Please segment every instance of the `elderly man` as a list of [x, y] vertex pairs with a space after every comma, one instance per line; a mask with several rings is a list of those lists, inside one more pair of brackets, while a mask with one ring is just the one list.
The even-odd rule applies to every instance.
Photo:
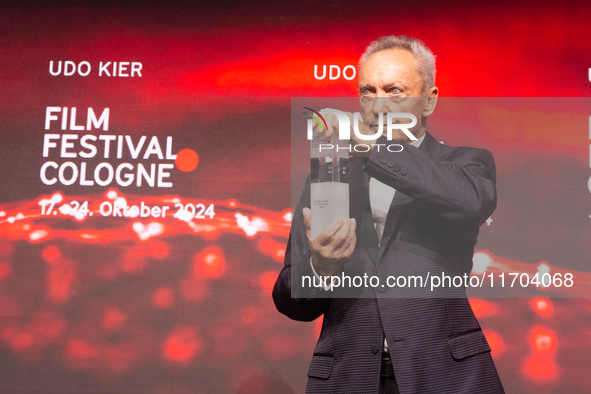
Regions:
[[[383, 134], [375, 141], [360, 140], [352, 133], [351, 145], [363, 144], [370, 149], [353, 150], [349, 165], [350, 199], [350, 218], [338, 219], [311, 240], [310, 184], [308, 180], [294, 215], [284, 266], [274, 287], [273, 298], [278, 310], [292, 319], [309, 322], [324, 314], [322, 329], [308, 372], [307, 393], [504, 393], [503, 388], [495, 368], [486, 339], [471, 309], [462, 286], [460, 297], [456, 289], [437, 298], [414, 293], [407, 297], [396, 295], [398, 290], [382, 286], [368, 289], [374, 297], [326, 298], [333, 294], [330, 286], [310, 289], [294, 289], [297, 277], [365, 273], [383, 278], [413, 275], [465, 275], [471, 271], [473, 253], [480, 225], [489, 217], [496, 205], [495, 168], [493, 157], [488, 150], [464, 147], [449, 147], [439, 143], [426, 130], [428, 117], [434, 110], [439, 95], [435, 84], [435, 56], [421, 41], [403, 36], [388, 36], [371, 43], [360, 60], [359, 90], [363, 123], [360, 127], [362, 134], [378, 135], [389, 112], [414, 114], [418, 121], [408, 134], [397, 128], [389, 142]], [[404, 144], [401, 152], [375, 148], [392, 142]], [[336, 117], [327, 116], [328, 136], [339, 126]]]

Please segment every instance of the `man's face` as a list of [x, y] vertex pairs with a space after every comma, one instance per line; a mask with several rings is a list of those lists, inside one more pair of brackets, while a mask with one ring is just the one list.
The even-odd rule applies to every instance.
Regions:
[[[379, 128], [379, 114], [383, 112], [383, 135], [387, 132], [386, 124], [388, 112], [403, 112], [415, 114], [417, 120], [417, 125], [409, 130], [418, 138], [423, 135], [426, 127], [426, 118], [434, 107], [434, 103], [428, 100], [421, 99], [422, 81], [417, 71], [416, 60], [410, 52], [402, 49], [388, 49], [376, 53], [369, 57], [361, 67], [359, 74], [359, 89], [362, 115], [364, 123], [369, 126], [375, 134]], [[393, 140], [408, 142], [408, 138], [401, 130], [395, 129], [393, 133]], [[432, 88], [426, 96], [436, 98], [438, 93], [437, 88]], [[400, 123], [408, 123], [411, 119], [405, 118], [400, 118]]]

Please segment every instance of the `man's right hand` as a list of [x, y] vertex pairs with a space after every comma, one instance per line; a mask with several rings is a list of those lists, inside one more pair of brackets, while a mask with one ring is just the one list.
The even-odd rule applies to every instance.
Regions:
[[303, 208], [303, 216], [310, 247], [312, 260], [315, 269], [319, 276], [331, 276], [339, 274], [342, 266], [348, 261], [354, 250], [356, 242], [356, 235], [355, 233], [356, 223], [355, 219], [336, 219], [313, 240], [311, 238], [311, 210], [308, 208]]

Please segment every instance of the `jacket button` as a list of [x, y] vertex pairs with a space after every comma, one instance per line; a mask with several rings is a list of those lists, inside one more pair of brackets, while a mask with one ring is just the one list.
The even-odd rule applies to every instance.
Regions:
[[381, 293], [385, 292], [386, 290], [387, 289], [383, 286], [379, 286], [381, 287], [377, 287], [377, 291]]
[[381, 156], [380, 161], [382, 164], [386, 164], [388, 161], [386, 157], [382, 157]]
[[374, 344], [371, 349], [373, 354], [377, 354], [379, 352], [379, 348], [378, 346]]
[[405, 168], [401, 168], [400, 170], [400, 174], [402, 175], [406, 175], [407, 174], [407, 170]]
[[396, 164], [393, 169], [393, 170], [397, 172], [400, 171], [401, 167], [400, 164]]
[[387, 166], [391, 168], [394, 167], [395, 163], [392, 161], [388, 161], [387, 164]]

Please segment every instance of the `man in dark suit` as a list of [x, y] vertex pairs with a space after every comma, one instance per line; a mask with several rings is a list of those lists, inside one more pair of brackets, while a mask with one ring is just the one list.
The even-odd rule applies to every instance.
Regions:
[[[388, 277], [401, 278], [437, 276], [463, 276], [471, 271], [474, 247], [480, 227], [496, 207], [495, 166], [492, 155], [485, 149], [444, 146], [426, 132], [427, 118], [434, 111], [439, 91], [434, 85], [435, 65], [433, 53], [418, 40], [402, 36], [381, 37], [370, 45], [360, 60], [359, 88], [364, 135], [374, 134], [383, 127], [378, 121], [389, 112], [402, 112], [414, 114], [419, 122], [409, 130], [415, 138], [399, 130], [390, 142], [383, 135], [373, 141], [373, 148], [366, 152], [355, 152], [349, 162], [350, 218], [336, 220], [311, 240], [310, 183], [308, 179], [294, 216], [284, 266], [274, 287], [273, 298], [278, 310], [292, 319], [309, 322], [324, 314], [322, 329], [308, 373], [307, 393], [504, 393], [503, 388], [495, 368], [486, 339], [471, 309], [463, 287], [443, 286], [431, 292], [428, 286], [384, 286]], [[335, 289], [330, 282], [324, 287], [303, 287], [301, 277], [345, 276], [366, 275], [379, 277], [381, 285]], [[376, 148], [393, 142], [405, 144], [402, 153]], [[328, 136], [338, 125], [336, 117], [328, 117]], [[352, 145], [372, 143], [352, 136]]]

